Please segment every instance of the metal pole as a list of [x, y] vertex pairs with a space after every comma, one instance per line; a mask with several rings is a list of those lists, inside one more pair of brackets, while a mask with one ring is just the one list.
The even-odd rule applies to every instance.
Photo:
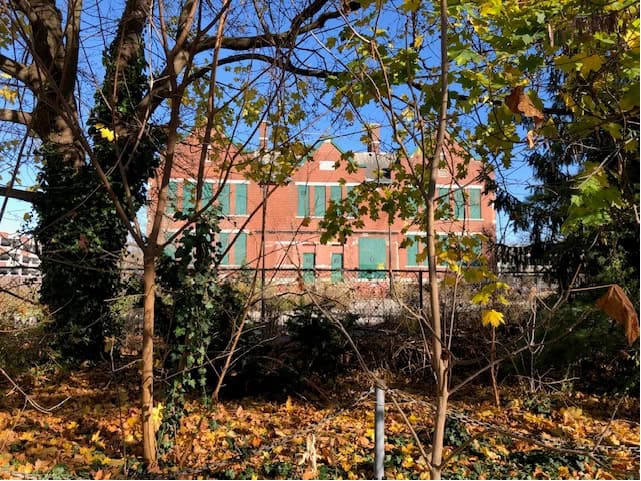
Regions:
[[423, 274], [422, 270], [418, 270], [418, 279], [419, 301], [419, 312], [422, 316], [423, 308]]
[[375, 431], [375, 477], [378, 481], [384, 479], [384, 460], [385, 456], [384, 443], [384, 417], [385, 395], [385, 389], [379, 384], [377, 384], [376, 389]]

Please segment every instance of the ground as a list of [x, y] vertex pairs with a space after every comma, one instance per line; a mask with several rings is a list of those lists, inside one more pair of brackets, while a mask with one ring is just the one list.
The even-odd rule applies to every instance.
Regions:
[[[141, 461], [141, 437], [135, 368], [112, 375], [105, 365], [53, 377], [31, 376], [19, 384], [36, 406], [26, 401], [24, 395], [7, 382], [0, 385], [4, 393], [0, 401], [0, 478], [150, 478], [321, 478], [372, 479], [374, 396], [362, 376], [350, 375], [331, 386], [334, 400], [321, 406], [294, 394], [278, 402], [249, 398], [213, 403], [191, 400], [177, 430], [160, 435], [161, 465], [157, 473], [145, 473]], [[514, 387], [502, 388], [502, 407], [493, 406], [490, 391], [483, 386], [476, 386], [452, 400], [452, 410], [446, 435], [445, 478], [639, 479], [639, 399], [613, 396], [600, 397], [571, 392], [529, 394]], [[432, 408], [427, 387], [405, 384], [400, 379], [386, 395], [386, 479], [429, 479], [427, 462]], [[162, 404], [156, 411], [158, 423], [167, 412]], [[50, 412], [46, 409], [63, 402]]]

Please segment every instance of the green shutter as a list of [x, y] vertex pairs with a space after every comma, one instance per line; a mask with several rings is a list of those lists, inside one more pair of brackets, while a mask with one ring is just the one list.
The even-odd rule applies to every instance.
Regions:
[[322, 217], [325, 215], [326, 199], [326, 186], [314, 186], [314, 216], [318, 217]]
[[342, 200], [342, 188], [340, 185], [330, 186], [330, 201], [331, 201], [337, 204]]
[[[221, 255], [227, 248], [229, 240], [229, 233], [225, 233], [221, 232], [218, 236], [218, 243], [220, 244], [218, 252]], [[229, 254], [228, 251], [220, 261], [220, 265], [229, 265]]]
[[465, 219], [465, 198], [464, 193], [462, 189], [459, 189], [454, 192], [455, 212], [455, 217], [458, 219]]
[[168, 194], [167, 213], [172, 216], [175, 211], [177, 203], [177, 198], [178, 184], [176, 181], [170, 180], [168, 186]]
[[341, 282], [343, 279], [343, 253], [331, 253], [331, 267], [332, 271], [330, 277], [332, 282]]
[[204, 184], [203, 182], [202, 203], [202, 207], [203, 207], [212, 200], [212, 183], [205, 182]]
[[315, 275], [313, 270], [315, 266], [315, 253], [303, 253], [303, 280], [306, 282], [313, 282]]
[[481, 219], [481, 189], [477, 188], [470, 188], [468, 191], [470, 206], [470, 219]]
[[417, 266], [417, 259], [416, 259], [418, 252], [418, 236], [410, 236], [409, 238], [413, 240], [413, 243], [407, 247], [407, 266]]
[[247, 184], [236, 184], [235, 201], [235, 215], [247, 215]]
[[230, 211], [230, 189], [228, 184], [225, 184], [222, 188], [219, 197], [219, 203], [222, 215], [229, 215]]
[[244, 233], [240, 233], [237, 237], [234, 244], [234, 257], [235, 257], [234, 261], [236, 265], [244, 265], [246, 262], [247, 238], [247, 235]]
[[195, 186], [193, 182], [189, 181], [184, 181], [183, 186], [183, 211], [187, 211], [194, 208], [194, 200]]
[[307, 185], [298, 185], [297, 216], [302, 217], [309, 217], [309, 190]]
[[438, 193], [439, 201], [438, 208], [443, 211], [443, 217], [441, 217], [446, 219], [450, 217], [451, 213], [451, 208], [449, 190], [447, 187], [438, 187]]

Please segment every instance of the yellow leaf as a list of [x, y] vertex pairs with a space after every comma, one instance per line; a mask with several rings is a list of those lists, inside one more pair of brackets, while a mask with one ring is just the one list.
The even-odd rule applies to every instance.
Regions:
[[108, 128], [103, 124], [101, 123], [97, 123], [96, 122], [95, 127], [99, 132], [102, 138], [106, 139], [109, 141], [113, 141], [115, 138], [115, 134], [113, 130]]
[[580, 419], [583, 413], [581, 408], [575, 407], [570, 407], [566, 408], [562, 408], [560, 411], [563, 417], [565, 425], [566, 424], [571, 421], [574, 421]]
[[486, 305], [488, 304], [490, 299], [491, 293], [490, 293], [486, 291], [481, 291], [474, 295], [471, 300], [472, 303], [478, 305]]
[[163, 416], [163, 411], [164, 407], [162, 403], [158, 403], [157, 405], [152, 408], [151, 422], [154, 433], [159, 429], [162, 422]]
[[6, 86], [3, 86], [0, 90], [0, 97], [2, 97], [8, 101], [10, 102], [14, 102], [16, 101], [18, 96], [17, 92], [10, 89]]
[[493, 327], [497, 327], [505, 323], [503, 314], [495, 310], [492, 309], [490, 310], [483, 311], [482, 318], [482, 324], [485, 326], [490, 325]]

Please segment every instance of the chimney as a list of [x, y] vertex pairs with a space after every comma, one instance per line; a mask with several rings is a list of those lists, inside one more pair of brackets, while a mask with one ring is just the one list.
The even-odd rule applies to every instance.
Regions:
[[259, 149], [263, 150], [267, 150], [268, 132], [268, 123], [264, 120], [260, 122], [259, 129]]
[[380, 124], [372, 123], [367, 126], [367, 130], [369, 138], [368, 148], [368, 152], [376, 153], [376, 154], [380, 153]]

